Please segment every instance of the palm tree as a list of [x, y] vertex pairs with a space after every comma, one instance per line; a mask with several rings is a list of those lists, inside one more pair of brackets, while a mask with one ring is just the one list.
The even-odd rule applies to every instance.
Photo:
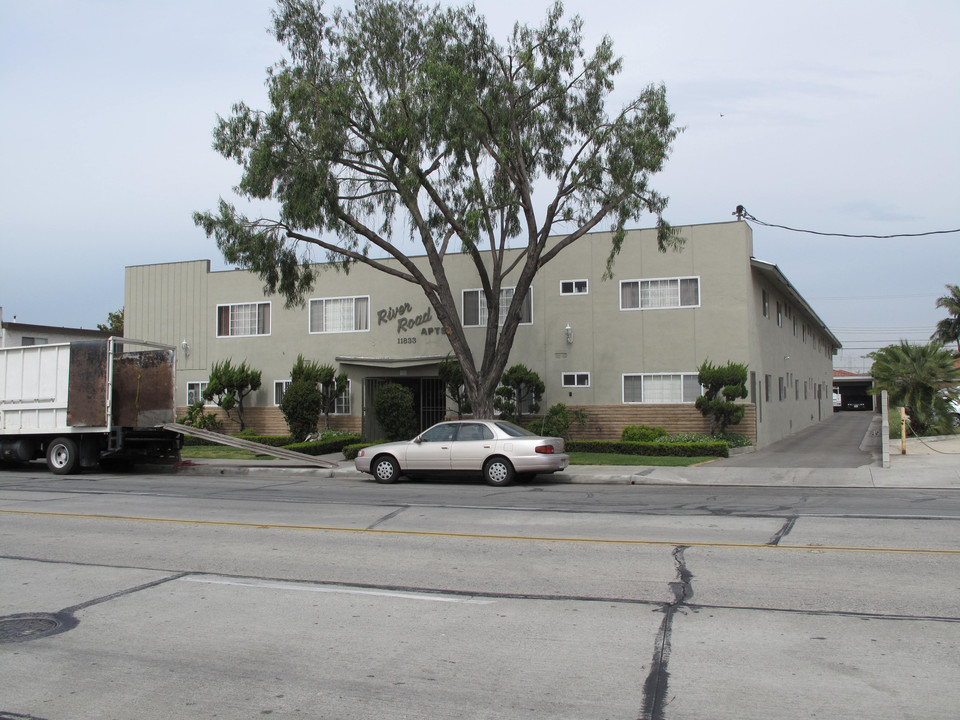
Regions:
[[912, 345], [902, 339], [899, 345], [890, 345], [867, 355], [874, 360], [871, 370], [877, 390], [887, 390], [891, 404], [909, 408], [911, 426], [917, 434], [922, 434], [951, 417], [947, 398], [941, 390], [960, 383], [960, 371], [954, 365], [953, 354], [936, 343], [925, 345]]
[[949, 317], [942, 319], [937, 323], [935, 332], [930, 339], [944, 345], [956, 342], [958, 353], [960, 353], [960, 286], [947, 284], [946, 287], [948, 294], [937, 299], [936, 307], [947, 309]]

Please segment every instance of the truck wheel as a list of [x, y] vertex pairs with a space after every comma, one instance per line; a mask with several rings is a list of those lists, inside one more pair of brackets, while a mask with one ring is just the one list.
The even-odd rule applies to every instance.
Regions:
[[59, 475], [75, 473], [79, 467], [79, 448], [76, 441], [67, 437], [59, 437], [48, 444], [46, 456], [47, 465], [50, 471]]

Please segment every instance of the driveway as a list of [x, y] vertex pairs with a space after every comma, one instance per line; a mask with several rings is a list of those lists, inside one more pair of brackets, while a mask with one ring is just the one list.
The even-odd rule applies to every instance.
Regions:
[[734, 456], [717, 464], [730, 467], [783, 468], [854, 468], [871, 465], [879, 461], [881, 450], [878, 423], [875, 433], [871, 428], [871, 424], [876, 415], [868, 411], [842, 411], [834, 414], [824, 422], [755, 452]]

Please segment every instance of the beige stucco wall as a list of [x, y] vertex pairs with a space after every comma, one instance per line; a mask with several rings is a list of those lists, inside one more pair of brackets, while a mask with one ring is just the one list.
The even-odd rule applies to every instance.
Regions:
[[[766, 445], [788, 436], [792, 433], [820, 422], [832, 414], [832, 343], [820, 326], [820, 321], [806, 312], [785, 290], [783, 286], [773, 282], [763, 274], [755, 271], [753, 287], [753, 311], [748, 314], [750, 324], [751, 370], [756, 373], [756, 398], [752, 398], [758, 405], [758, 444]], [[762, 310], [764, 289], [768, 295], [769, 313], [765, 318]], [[780, 399], [780, 377], [784, 380], [786, 396]], [[777, 302], [781, 305], [782, 325], [777, 322]], [[769, 379], [769, 401], [766, 385]]]
[[[760, 318], [760, 284], [765, 281], [751, 266], [752, 232], [745, 222], [680, 227], [686, 241], [682, 251], [658, 252], [655, 230], [631, 230], [614, 265], [614, 278], [603, 280], [611, 239], [609, 233], [594, 233], [580, 240], [539, 271], [532, 288], [532, 324], [519, 327], [509, 364], [522, 363], [538, 372], [546, 384], [544, 408], [561, 401], [569, 405], [621, 405], [623, 373], [693, 373], [705, 358], [719, 364], [729, 361], [744, 362], [761, 378], [770, 373], [776, 381], [784, 355], [795, 359], [797, 379], [829, 383], [831, 359], [794, 343]], [[451, 349], [421, 288], [360, 264], [347, 274], [330, 269], [322, 271], [309, 298], [370, 296], [370, 330], [310, 335], [308, 305], [285, 309], [282, 297], [263, 295], [261, 280], [246, 271], [210, 272], [208, 260], [127, 268], [125, 298], [127, 335], [181, 346], [185, 339], [190, 354], [178, 358], [178, 402], [186, 403], [186, 382], [207, 380], [211, 363], [228, 357], [263, 370], [263, 387], [248, 400], [249, 405], [272, 406], [274, 381], [287, 379], [298, 354], [343, 368], [353, 380], [353, 414], [361, 414], [360, 397], [364, 377], [436, 376], [436, 361]], [[700, 307], [620, 311], [620, 281], [691, 276], [700, 278]], [[217, 338], [216, 311], [218, 304], [271, 302], [270, 336]], [[769, 442], [816, 420], [811, 406], [797, 402], [761, 404], [757, 432], [761, 442]], [[480, 287], [468, 257], [451, 253], [445, 266], [462, 317], [462, 290]], [[589, 388], [561, 388], [562, 372], [590, 372]], [[588, 294], [561, 296], [560, 281], [587, 279]], [[467, 328], [466, 332], [479, 364], [484, 328]], [[570, 324], [574, 341], [568, 344], [564, 327]], [[772, 305], [777, 288], [770, 287]]]

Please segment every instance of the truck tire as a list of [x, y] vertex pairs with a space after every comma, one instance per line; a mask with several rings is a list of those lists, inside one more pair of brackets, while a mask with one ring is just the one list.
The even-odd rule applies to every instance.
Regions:
[[78, 471], [80, 458], [78, 444], [74, 439], [67, 437], [58, 437], [47, 445], [46, 462], [50, 471], [57, 475], [71, 474]]

